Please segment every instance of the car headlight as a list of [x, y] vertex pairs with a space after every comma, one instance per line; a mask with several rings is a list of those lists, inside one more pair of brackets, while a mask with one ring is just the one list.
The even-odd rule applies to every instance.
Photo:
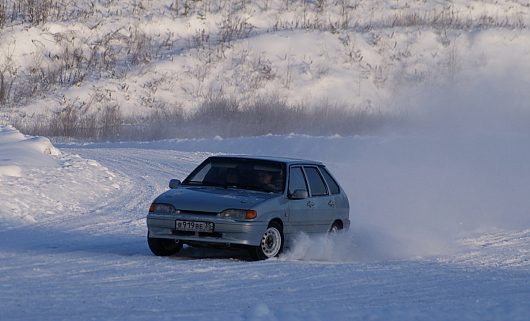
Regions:
[[168, 204], [160, 204], [152, 203], [149, 209], [149, 213], [171, 214], [179, 213], [178, 212], [172, 205]]
[[257, 212], [254, 210], [231, 209], [230, 209], [228, 209], [223, 211], [218, 215], [222, 218], [226, 218], [239, 220], [248, 219], [253, 219], [257, 217]]

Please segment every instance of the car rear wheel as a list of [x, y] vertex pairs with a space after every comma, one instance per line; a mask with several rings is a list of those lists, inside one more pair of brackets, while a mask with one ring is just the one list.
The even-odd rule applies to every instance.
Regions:
[[342, 230], [343, 229], [342, 225], [338, 222], [334, 222], [330, 229], [329, 233], [333, 234], [338, 232]]
[[261, 238], [260, 245], [250, 248], [250, 253], [253, 259], [258, 260], [262, 260], [278, 256], [282, 252], [284, 243], [284, 238], [282, 229], [281, 225], [275, 222], [271, 222]]
[[175, 254], [179, 252], [182, 248], [182, 242], [168, 239], [151, 238], [148, 232], [148, 243], [149, 247], [153, 254], [157, 256], [170, 256]]

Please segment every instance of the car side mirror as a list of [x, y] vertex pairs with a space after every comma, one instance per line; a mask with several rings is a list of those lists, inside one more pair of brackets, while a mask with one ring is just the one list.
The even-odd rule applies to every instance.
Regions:
[[303, 199], [308, 198], [308, 194], [307, 190], [300, 189], [296, 189], [289, 197], [291, 199], [295, 199], [295, 200], [299, 199]]
[[171, 179], [169, 182], [169, 187], [170, 189], [174, 189], [178, 188], [181, 184], [181, 181], [177, 179]]

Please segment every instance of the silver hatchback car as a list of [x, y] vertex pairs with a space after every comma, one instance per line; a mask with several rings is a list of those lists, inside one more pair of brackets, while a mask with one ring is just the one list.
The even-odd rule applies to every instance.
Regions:
[[334, 232], [350, 227], [348, 198], [335, 179], [321, 162], [283, 158], [236, 156], [214, 156], [208, 158], [202, 163], [182, 182], [173, 178], [169, 184], [170, 190], [157, 197], [151, 205], [147, 216], [148, 238], [148, 246], [155, 255], [166, 256], [178, 253], [184, 244], [192, 246], [227, 247], [241, 246], [247, 248], [254, 259], [264, 259], [278, 256], [298, 232], [303, 232], [308, 234]]

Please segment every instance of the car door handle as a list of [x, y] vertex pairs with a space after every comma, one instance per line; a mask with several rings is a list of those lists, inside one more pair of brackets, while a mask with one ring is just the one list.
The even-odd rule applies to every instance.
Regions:
[[308, 207], [314, 207], [315, 205], [315, 203], [311, 201], [308, 201], [307, 204]]
[[331, 200], [328, 202], [328, 205], [331, 207], [335, 207], [336, 204], [335, 201]]

